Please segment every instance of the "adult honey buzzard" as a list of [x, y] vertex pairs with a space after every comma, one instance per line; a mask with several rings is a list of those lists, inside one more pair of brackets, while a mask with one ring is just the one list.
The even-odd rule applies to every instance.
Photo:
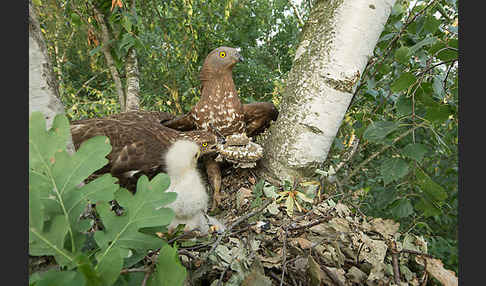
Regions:
[[[251, 137], [260, 132], [269, 125], [270, 121], [277, 119], [278, 112], [274, 105], [268, 102], [260, 102], [248, 104], [242, 104], [236, 90], [232, 75], [232, 69], [236, 63], [243, 61], [243, 57], [238, 52], [235, 48], [227, 47], [219, 47], [210, 52], [204, 62], [200, 73], [201, 89], [201, 95], [200, 99], [194, 107], [186, 114], [162, 123], [166, 126], [180, 131], [197, 130], [207, 130], [225, 136], [236, 134], [243, 134]], [[212, 210], [219, 204], [222, 197], [220, 194], [221, 178], [221, 172], [219, 164], [211, 158], [206, 158], [205, 165], [209, 180], [214, 190]]]

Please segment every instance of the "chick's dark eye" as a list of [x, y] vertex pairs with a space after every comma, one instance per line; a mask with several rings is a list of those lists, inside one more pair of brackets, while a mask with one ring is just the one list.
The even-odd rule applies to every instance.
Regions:
[[224, 52], [220, 52], [219, 54], [221, 58], [224, 58], [226, 55], [226, 53]]

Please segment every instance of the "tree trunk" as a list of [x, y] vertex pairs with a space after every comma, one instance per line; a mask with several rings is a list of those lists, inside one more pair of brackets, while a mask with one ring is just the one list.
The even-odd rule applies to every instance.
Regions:
[[[43, 36], [40, 30], [39, 23], [31, 1], [29, 1], [29, 114], [35, 111], [39, 111], [43, 113], [46, 119], [46, 128], [49, 129], [52, 125], [55, 115], [65, 113], [63, 105], [59, 98], [58, 83], [52, 68], [53, 67], [49, 60]], [[74, 147], [70, 138], [67, 147], [68, 152], [74, 152]]]
[[366, 64], [373, 51], [394, 4], [395, 0], [377, 0], [373, 1], [361, 0], [322, 0], [315, 2], [302, 33], [302, 38], [296, 53], [283, 95], [278, 119], [261, 139], [264, 149], [265, 157], [262, 162], [264, 177], [278, 179], [310, 178], [326, 158]]
[[102, 50], [103, 52], [112, 77], [114, 81], [116, 89], [118, 95], [121, 108], [121, 112], [126, 111], [126, 99], [122, 83], [111, 52], [111, 43], [110, 45], [111, 40], [108, 28], [104, 20], [103, 14], [99, 12], [97, 8], [93, 8], [94, 13], [99, 24], [101, 28], [101, 32]]
[[127, 56], [126, 69], [127, 82], [126, 83], [126, 107], [127, 111], [134, 110], [138, 110], [140, 105], [139, 100], [139, 94], [140, 90], [139, 83], [139, 74], [137, 56], [136, 51], [134, 47], [130, 48]]

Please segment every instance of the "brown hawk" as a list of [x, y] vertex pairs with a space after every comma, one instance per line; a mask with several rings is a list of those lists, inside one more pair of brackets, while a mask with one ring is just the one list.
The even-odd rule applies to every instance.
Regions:
[[212, 133], [202, 130], [198, 130], [182, 132], [163, 126], [159, 121], [173, 117], [169, 114], [164, 112], [146, 111], [129, 111], [102, 118], [98, 118], [78, 120], [71, 122], [71, 132], [75, 148], [78, 149], [81, 143], [85, 140], [98, 135], [103, 135], [109, 137], [112, 149], [108, 157], [110, 163], [98, 172], [108, 171], [119, 178], [124, 172], [139, 170], [146, 172], [153, 169], [160, 168], [165, 169], [163, 158], [168, 149], [175, 141], [183, 139], [192, 141], [197, 143], [201, 150], [201, 154], [216, 152], [216, 147], [218, 143], [218, 137]]
[[[269, 124], [271, 120], [276, 120], [278, 115], [278, 111], [272, 103], [262, 102], [247, 104], [242, 104], [236, 90], [232, 75], [232, 68], [238, 62], [243, 61], [242, 57], [235, 48], [225, 47], [219, 47], [210, 52], [204, 62], [200, 73], [201, 87], [201, 95], [200, 99], [194, 107], [186, 114], [162, 123], [166, 126], [181, 131], [196, 130], [207, 130], [225, 136], [236, 134], [241, 134], [252, 136], [263, 130]], [[212, 209], [215, 209], [216, 205], [220, 203], [221, 197], [220, 193], [221, 179], [221, 171], [218, 163], [211, 158], [207, 157], [205, 161], [205, 165], [209, 180], [214, 190]]]

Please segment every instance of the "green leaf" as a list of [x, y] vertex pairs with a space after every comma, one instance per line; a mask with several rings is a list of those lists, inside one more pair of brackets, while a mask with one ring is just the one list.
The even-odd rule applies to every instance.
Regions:
[[404, 90], [408, 89], [412, 84], [416, 82], [416, 78], [412, 73], [408, 72], [405, 72], [400, 75], [400, 77], [393, 82], [390, 87], [392, 92], [397, 93]]
[[102, 48], [102, 45], [99, 45], [93, 49], [89, 51], [89, 56], [91, 57], [100, 52], [101, 52]]
[[395, 181], [403, 177], [408, 174], [409, 170], [409, 168], [408, 164], [404, 160], [397, 158], [387, 158], [382, 164], [380, 168], [380, 172], [383, 177], [384, 183], [385, 185], [392, 181]]
[[451, 113], [449, 106], [445, 104], [436, 103], [432, 106], [429, 106], [426, 111], [424, 118], [434, 123], [438, 123], [438, 124], [442, 123], [447, 120], [449, 116]]
[[[116, 179], [107, 174], [80, 188], [79, 184], [90, 175], [107, 163], [106, 155], [112, 150], [106, 137], [99, 137], [91, 138], [81, 145], [78, 151], [71, 155], [66, 152], [67, 139], [69, 135], [69, 125], [67, 119], [64, 115], [57, 115], [54, 119], [51, 130], [46, 130], [44, 117], [39, 113], [33, 113], [29, 122], [29, 193], [31, 198], [29, 202], [29, 215], [31, 219], [29, 226], [29, 254], [34, 255], [54, 255], [58, 264], [63, 265], [74, 262], [74, 253], [77, 253], [76, 248], [83, 243], [85, 238], [83, 233], [89, 225], [87, 221], [80, 222], [79, 218], [89, 200], [95, 202], [99, 199], [109, 200], [113, 199], [113, 192], [119, 187], [115, 183]], [[65, 249], [66, 244], [70, 246], [70, 251]]]
[[396, 100], [395, 106], [399, 115], [402, 116], [410, 115], [412, 112], [412, 99], [405, 96], [400, 96], [397, 101]]
[[44, 286], [63, 285], [82, 286], [87, 285], [84, 277], [81, 273], [74, 271], [59, 271], [52, 269], [39, 275], [40, 279], [36, 282], [35, 286]]
[[271, 185], [267, 185], [269, 186], [264, 186], [263, 190], [264, 196], [268, 198], [272, 198], [274, 199], [278, 198], [278, 195], [275, 190], [275, 186]]
[[401, 47], [395, 51], [395, 59], [400, 63], [405, 65], [408, 64], [410, 57], [410, 51], [408, 47], [404, 46]]
[[[57, 215], [49, 221], [45, 222], [44, 229], [39, 229], [35, 226], [29, 225], [29, 246], [29, 254], [34, 256], [49, 255], [53, 255], [65, 262], [64, 261], [74, 262], [74, 256], [68, 251], [63, 248], [65, 237], [68, 231], [68, 223], [63, 215]], [[56, 260], [59, 264], [61, 262]]]
[[423, 159], [424, 155], [430, 150], [424, 145], [419, 143], [411, 143], [402, 149], [402, 154], [407, 157], [411, 158], [419, 162]]
[[266, 180], [262, 179], [253, 187], [253, 191], [252, 192], [255, 197], [259, 197], [263, 194], [263, 190], [265, 182], [265, 181]]
[[69, 124], [67, 118], [63, 115], [57, 115], [54, 119], [50, 130], [46, 132], [46, 124], [43, 113], [38, 112], [32, 112], [29, 121], [29, 168], [38, 170], [43, 173], [47, 172], [50, 167], [53, 163], [55, 153], [65, 150], [69, 135]]
[[170, 224], [174, 216], [174, 212], [169, 208], [162, 207], [174, 201], [177, 195], [176, 193], [166, 191], [169, 184], [169, 178], [167, 174], [160, 173], [149, 182], [148, 178], [145, 175], [140, 177], [137, 183], [137, 190], [135, 196], [125, 189], [120, 189], [115, 194], [116, 201], [127, 211], [119, 217], [112, 212], [108, 203], [97, 205], [97, 210], [105, 227], [104, 231], [97, 231], [94, 236], [95, 240], [102, 250], [102, 252], [97, 258], [99, 265], [103, 265], [105, 259], [111, 259], [112, 252], [119, 248], [126, 250], [133, 249], [141, 252], [159, 248], [164, 242], [155, 236], [145, 234], [138, 231], [142, 228], [161, 226]]
[[76, 258], [77, 270], [81, 273], [82, 273], [87, 282], [87, 285], [98, 286], [102, 286], [106, 285], [108, 286], [110, 284], [103, 284], [103, 282], [99, 274], [95, 271], [91, 262], [87, 256], [83, 253], [84, 254], [77, 255]]
[[291, 195], [289, 194], [287, 197], [285, 204], [286, 208], [286, 213], [287, 211], [288, 216], [292, 217], [293, 216], [294, 206], [294, 201]]
[[424, 27], [424, 31], [428, 33], [432, 33], [432, 34], [436, 32], [441, 23], [441, 22], [432, 15], [427, 15], [425, 19]]
[[400, 126], [397, 122], [389, 121], [380, 121], [378, 122], [372, 122], [366, 129], [363, 134], [363, 138], [369, 141], [377, 143], [384, 139], [386, 136], [395, 130]]
[[392, 205], [390, 210], [394, 217], [397, 218], [402, 218], [407, 217], [413, 214], [414, 213], [414, 209], [412, 205], [408, 199], [402, 198], [403, 199], [396, 200]]
[[103, 259], [101, 263], [97, 265], [97, 272], [101, 278], [103, 283], [102, 285], [107, 285], [105, 286], [113, 285], [119, 276], [123, 266], [123, 259], [119, 248], [115, 248], [111, 251], [110, 255]]
[[440, 215], [442, 212], [440, 208], [433, 204], [428, 200], [424, 198], [421, 198], [419, 202], [418, 202], [413, 206], [419, 211], [421, 211], [422, 215], [427, 218], [427, 217], [436, 216]]
[[166, 286], [180, 286], [184, 285], [184, 281], [187, 275], [187, 271], [182, 265], [179, 259], [176, 248], [173, 248], [169, 245], [164, 245], [161, 249], [158, 258], [156, 270], [154, 274], [155, 278], [150, 281], [149, 285]]
[[421, 190], [426, 194], [428, 198], [437, 203], [440, 203], [444, 201], [447, 197], [447, 193], [442, 186], [441, 186], [432, 180], [424, 171], [419, 168], [418, 167], [416, 174], [416, 181], [417, 185], [419, 185]]
[[386, 189], [381, 186], [377, 186], [379, 187], [374, 187], [371, 191], [372, 195], [375, 197], [375, 206], [380, 209], [384, 209], [396, 199], [397, 195], [397, 193], [395, 189]]
[[410, 53], [413, 54], [423, 47], [425, 46], [432, 45], [437, 42], [437, 38], [435, 37], [426, 37], [426, 38], [417, 43], [411, 47], [410, 48]]

